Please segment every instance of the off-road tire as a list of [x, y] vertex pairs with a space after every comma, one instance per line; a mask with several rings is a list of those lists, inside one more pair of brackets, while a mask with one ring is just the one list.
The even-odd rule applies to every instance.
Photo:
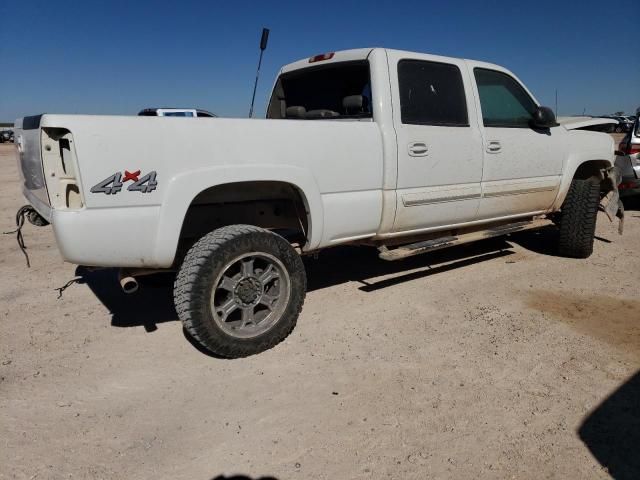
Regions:
[[[306, 292], [306, 274], [300, 256], [284, 238], [264, 229], [248, 225], [231, 225], [210, 232], [193, 245], [186, 255], [177, 275], [174, 285], [174, 300], [177, 313], [187, 331], [202, 347], [218, 356], [229, 358], [239, 358], [262, 352], [271, 348], [286, 338], [294, 328], [303, 305]], [[235, 257], [250, 252], [262, 252], [276, 257], [285, 267], [290, 279], [290, 295], [284, 311], [278, 320], [266, 332], [251, 338], [236, 338], [223, 331], [214, 319], [211, 309], [211, 298], [215, 280], [220, 271]]]
[[574, 258], [586, 258], [592, 255], [597, 215], [600, 198], [600, 184], [593, 179], [573, 179], [568, 194], [562, 206], [559, 221], [559, 230], [558, 251], [559, 255]]

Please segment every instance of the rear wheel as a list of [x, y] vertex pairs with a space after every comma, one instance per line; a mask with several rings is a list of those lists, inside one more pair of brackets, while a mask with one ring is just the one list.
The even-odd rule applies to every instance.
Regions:
[[186, 329], [203, 347], [217, 355], [232, 358], [242, 357], [267, 350], [286, 338], [294, 327], [303, 304], [306, 288], [306, 277], [301, 258], [285, 239], [264, 229], [247, 225], [233, 225], [216, 230], [206, 235], [189, 250], [178, 273], [174, 288], [174, 299], [177, 312]]
[[559, 227], [560, 231], [558, 249], [559, 255], [576, 258], [587, 258], [592, 254], [598, 208], [600, 197], [600, 186], [598, 182], [592, 179], [573, 179], [568, 194], [561, 208], [559, 220]]

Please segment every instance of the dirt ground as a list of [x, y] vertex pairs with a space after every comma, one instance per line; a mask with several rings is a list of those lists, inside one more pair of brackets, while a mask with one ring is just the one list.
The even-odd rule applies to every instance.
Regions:
[[[543, 478], [640, 478], [640, 202], [629, 203], [623, 237], [605, 217], [599, 217], [594, 256], [584, 261], [553, 256], [554, 230], [529, 232], [394, 263], [378, 261], [375, 249], [339, 248], [327, 251], [309, 263], [309, 293], [297, 327], [289, 338], [271, 351], [241, 360], [219, 360], [200, 351], [184, 335], [171, 302], [171, 277], [152, 279], [137, 293], [126, 297], [117, 287], [114, 271], [82, 272], [81, 283], [71, 285], [59, 299], [55, 289], [76, 276], [76, 266], [61, 262], [51, 229], [27, 226], [24, 233], [32, 264], [29, 270], [12, 234], [0, 239], [0, 479], [179, 479], [200, 480], [240, 478], [312, 479]], [[22, 203], [12, 146], [0, 145], [0, 230], [12, 230], [14, 213]]]

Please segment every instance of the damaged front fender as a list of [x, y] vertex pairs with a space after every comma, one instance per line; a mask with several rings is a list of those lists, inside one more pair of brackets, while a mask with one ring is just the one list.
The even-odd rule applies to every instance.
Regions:
[[602, 174], [601, 190], [604, 194], [600, 202], [599, 208], [606, 214], [611, 222], [615, 217], [619, 218], [618, 234], [623, 235], [624, 219], [624, 207], [620, 198], [618, 186], [621, 182], [622, 178], [621, 172], [616, 166], [601, 170]]

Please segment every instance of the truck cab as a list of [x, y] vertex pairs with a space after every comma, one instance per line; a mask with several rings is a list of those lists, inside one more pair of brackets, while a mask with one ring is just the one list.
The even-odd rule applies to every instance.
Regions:
[[578, 167], [572, 146], [590, 149], [589, 155], [610, 163], [613, 142], [609, 137], [572, 132], [555, 122], [537, 125], [533, 123], [540, 108], [536, 99], [516, 76], [505, 68], [489, 63], [385, 49], [364, 49], [318, 55], [283, 67], [275, 84], [267, 111], [267, 118], [302, 121], [317, 120], [372, 122], [377, 125], [383, 144], [382, 212], [375, 238], [384, 238], [450, 228], [457, 225], [543, 214], [563, 201], [563, 170]]

